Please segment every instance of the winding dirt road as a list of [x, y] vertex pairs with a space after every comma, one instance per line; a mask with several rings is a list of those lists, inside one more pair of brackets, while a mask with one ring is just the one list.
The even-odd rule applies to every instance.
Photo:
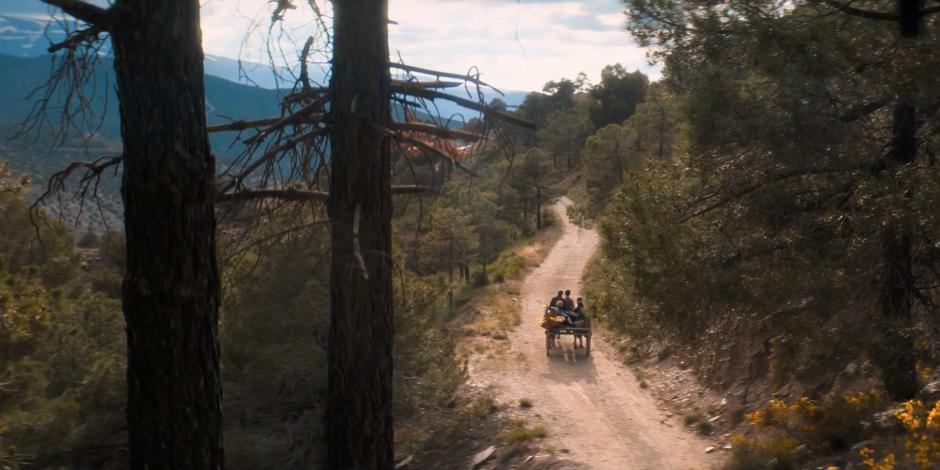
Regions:
[[[499, 400], [505, 403], [517, 403], [520, 398], [529, 398], [534, 406], [527, 413], [531, 422], [543, 422], [549, 430], [548, 443], [557, 449], [568, 449], [568, 459], [593, 469], [665, 470], [708, 469], [716, 463], [712, 454], [704, 453], [708, 443], [690, 432], [679, 423], [664, 424], [664, 413], [658, 409], [655, 399], [640, 387], [632, 372], [618, 361], [612, 348], [595, 335], [591, 358], [585, 358], [579, 349], [575, 362], [568, 362], [558, 350], [547, 358], [545, 353], [544, 330], [539, 326], [544, 306], [558, 289], [571, 289], [575, 297], [582, 293], [582, 273], [600, 244], [597, 232], [570, 224], [566, 215], [570, 200], [563, 198], [552, 207], [564, 233], [541, 265], [528, 275], [523, 284], [521, 295], [522, 306], [521, 323], [510, 335], [509, 360], [473, 371], [473, 380], [494, 390]], [[564, 337], [565, 348], [571, 348], [571, 337]], [[584, 298], [589, 310], [591, 299]]]

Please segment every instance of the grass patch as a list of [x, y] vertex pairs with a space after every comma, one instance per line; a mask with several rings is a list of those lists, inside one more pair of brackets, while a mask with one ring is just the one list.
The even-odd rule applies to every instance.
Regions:
[[519, 401], [519, 407], [523, 409], [528, 409], [532, 407], [533, 405], [530, 399], [526, 398], [521, 398]]
[[513, 429], [503, 434], [502, 438], [507, 444], [512, 445], [520, 444], [535, 439], [541, 439], [547, 437], [547, 431], [545, 427], [541, 425], [537, 425], [532, 427], [528, 427], [526, 420], [514, 420], [514, 429]]
[[488, 397], [475, 400], [468, 406], [468, 410], [471, 415], [477, 418], [484, 418], [498, 411], [498, 407], [495, 401], [491, 397]]
[[506, 294], [504, 290], [493, 285], [477, 292], [478, 298], [486, 298], [486, 302], [478, 306], [471, 303], [469, 307], [475, 309], [475, 314], [472, 321], [461, 328], [463, 334], [469, 336], [487, 336], [497, 340], [507, 340], [510, 331], [519, 324], [521, 320], [518, 303], [513, 301], [511, 296]]
[[464, 284], [457, 289], [454, 294], [454, 307], [458, 308], [469, 303], [480, 292], [480, 288], [471, 284]]
[[508, 254], [501, 256], [493, 270], [493, 278], [498, 282], [503, 282], [506, 280], [517, 279], [521, 277], [524, 272], [526, 267], [526, 263], [525, 259], [517, 255], [513, 251]]

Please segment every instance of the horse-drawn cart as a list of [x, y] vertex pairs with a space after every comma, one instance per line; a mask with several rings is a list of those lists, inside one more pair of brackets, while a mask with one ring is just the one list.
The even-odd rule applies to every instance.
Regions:
[[[585, 357], [590, 357], [592, 334], [590, 318], [587, 317], [582, 320], [577, 321], [572, 325], [562, 325], [550, 327], [545, 329], [546, 345], [546, 355], [550, 355], [552, 349], [561, 349], [561, 336], [574, 336], [575, 350], [583, 349], [585, 353]], [[578, 346], [579, 341], [581, 344], [580, 349]]]

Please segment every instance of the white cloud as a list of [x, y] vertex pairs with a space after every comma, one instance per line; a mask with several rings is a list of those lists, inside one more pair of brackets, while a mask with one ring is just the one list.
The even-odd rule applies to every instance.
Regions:
[[547, 81], [561, 77], [573, 77], [583, 70], [594, 81], [599, 80], [599, 72], [605, 65], [620, 62], [630, 69], [639, 68], [658, 77], [658, 69], [651, 70], [646, 63], [645, 51], [637, 46], [623, 28], [624, 16], [616, 12], [620, 4], [618, 0], [583, 2], [566, 1], [535, 3], [504, 1], [476, 1], [392, 0], [389, 15], [400, 24], [390, 28], [390, 43], [393, 49], [400, 51], [406, 61], [442, 69], [462, 71], [476, 65], [488, 82], [510, 89], [537, 90]]
[[[406, 63], [443, 70], [462, 72], [476, 65], [487, 81], [502, 88], [521, 90], [539, 90], [545, 82], [562, 77], [573, 77], [583, 70], [595, 83], [603, 66], [619, 62], [629, 69], [639, 69], [657, 79], [660, 69], [647, 66], [644, 52], [623, 29], [622, 0], [390, 0], [390, 18], [398, 23], [389, 26], [391, 51], [394, 58], [400, 54]], [[210, 54], [266, 63], [267, 25], [270, 19], [272, 4], [269, 0], [202, 0], [204, 49]], [[297, 0], [298, 9], [288, 13], [283, 34], [293, 37], [298, 49], [317, 25], [304, 0]], [[319, 0], [328, 16], [331, 2]], [[288, 52], [295, 58], [296, 50], [292, 47]]]

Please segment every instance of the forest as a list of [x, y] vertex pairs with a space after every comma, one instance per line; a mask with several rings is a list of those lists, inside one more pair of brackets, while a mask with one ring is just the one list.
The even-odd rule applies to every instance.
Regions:
[[[63, 33], [47, 34], [46, 68], [29, 96], [0, 96], [22, 109], [16, 122], [0, 114], [0, 234], [0, 469], [388, 469], [447, 468], [496, 469], [940, 469], [940, 212], [940, 46], [940, 3], [933, 0], [626, 0], [616, 4], [619, 41], [640, 46], [656, 69], [640, 69], [613, 56], [602, 69], [555, 76], [517, 102], [474, 68], [467, 73], [408, 63], [390, 49], [387, 0], [269, 1], [258, 24], [276, 91], [209, 76], [198, 0], [41, 1]], [[562, 336], [558, 355], [540, 324], [547, 299], [563, 288], [586, 300], [594, 346], [583, 352]], [[298, 41], [291, 15], [310, 15]], [[0, 66], [27, 69], [28, 64], [0, 54]]]

